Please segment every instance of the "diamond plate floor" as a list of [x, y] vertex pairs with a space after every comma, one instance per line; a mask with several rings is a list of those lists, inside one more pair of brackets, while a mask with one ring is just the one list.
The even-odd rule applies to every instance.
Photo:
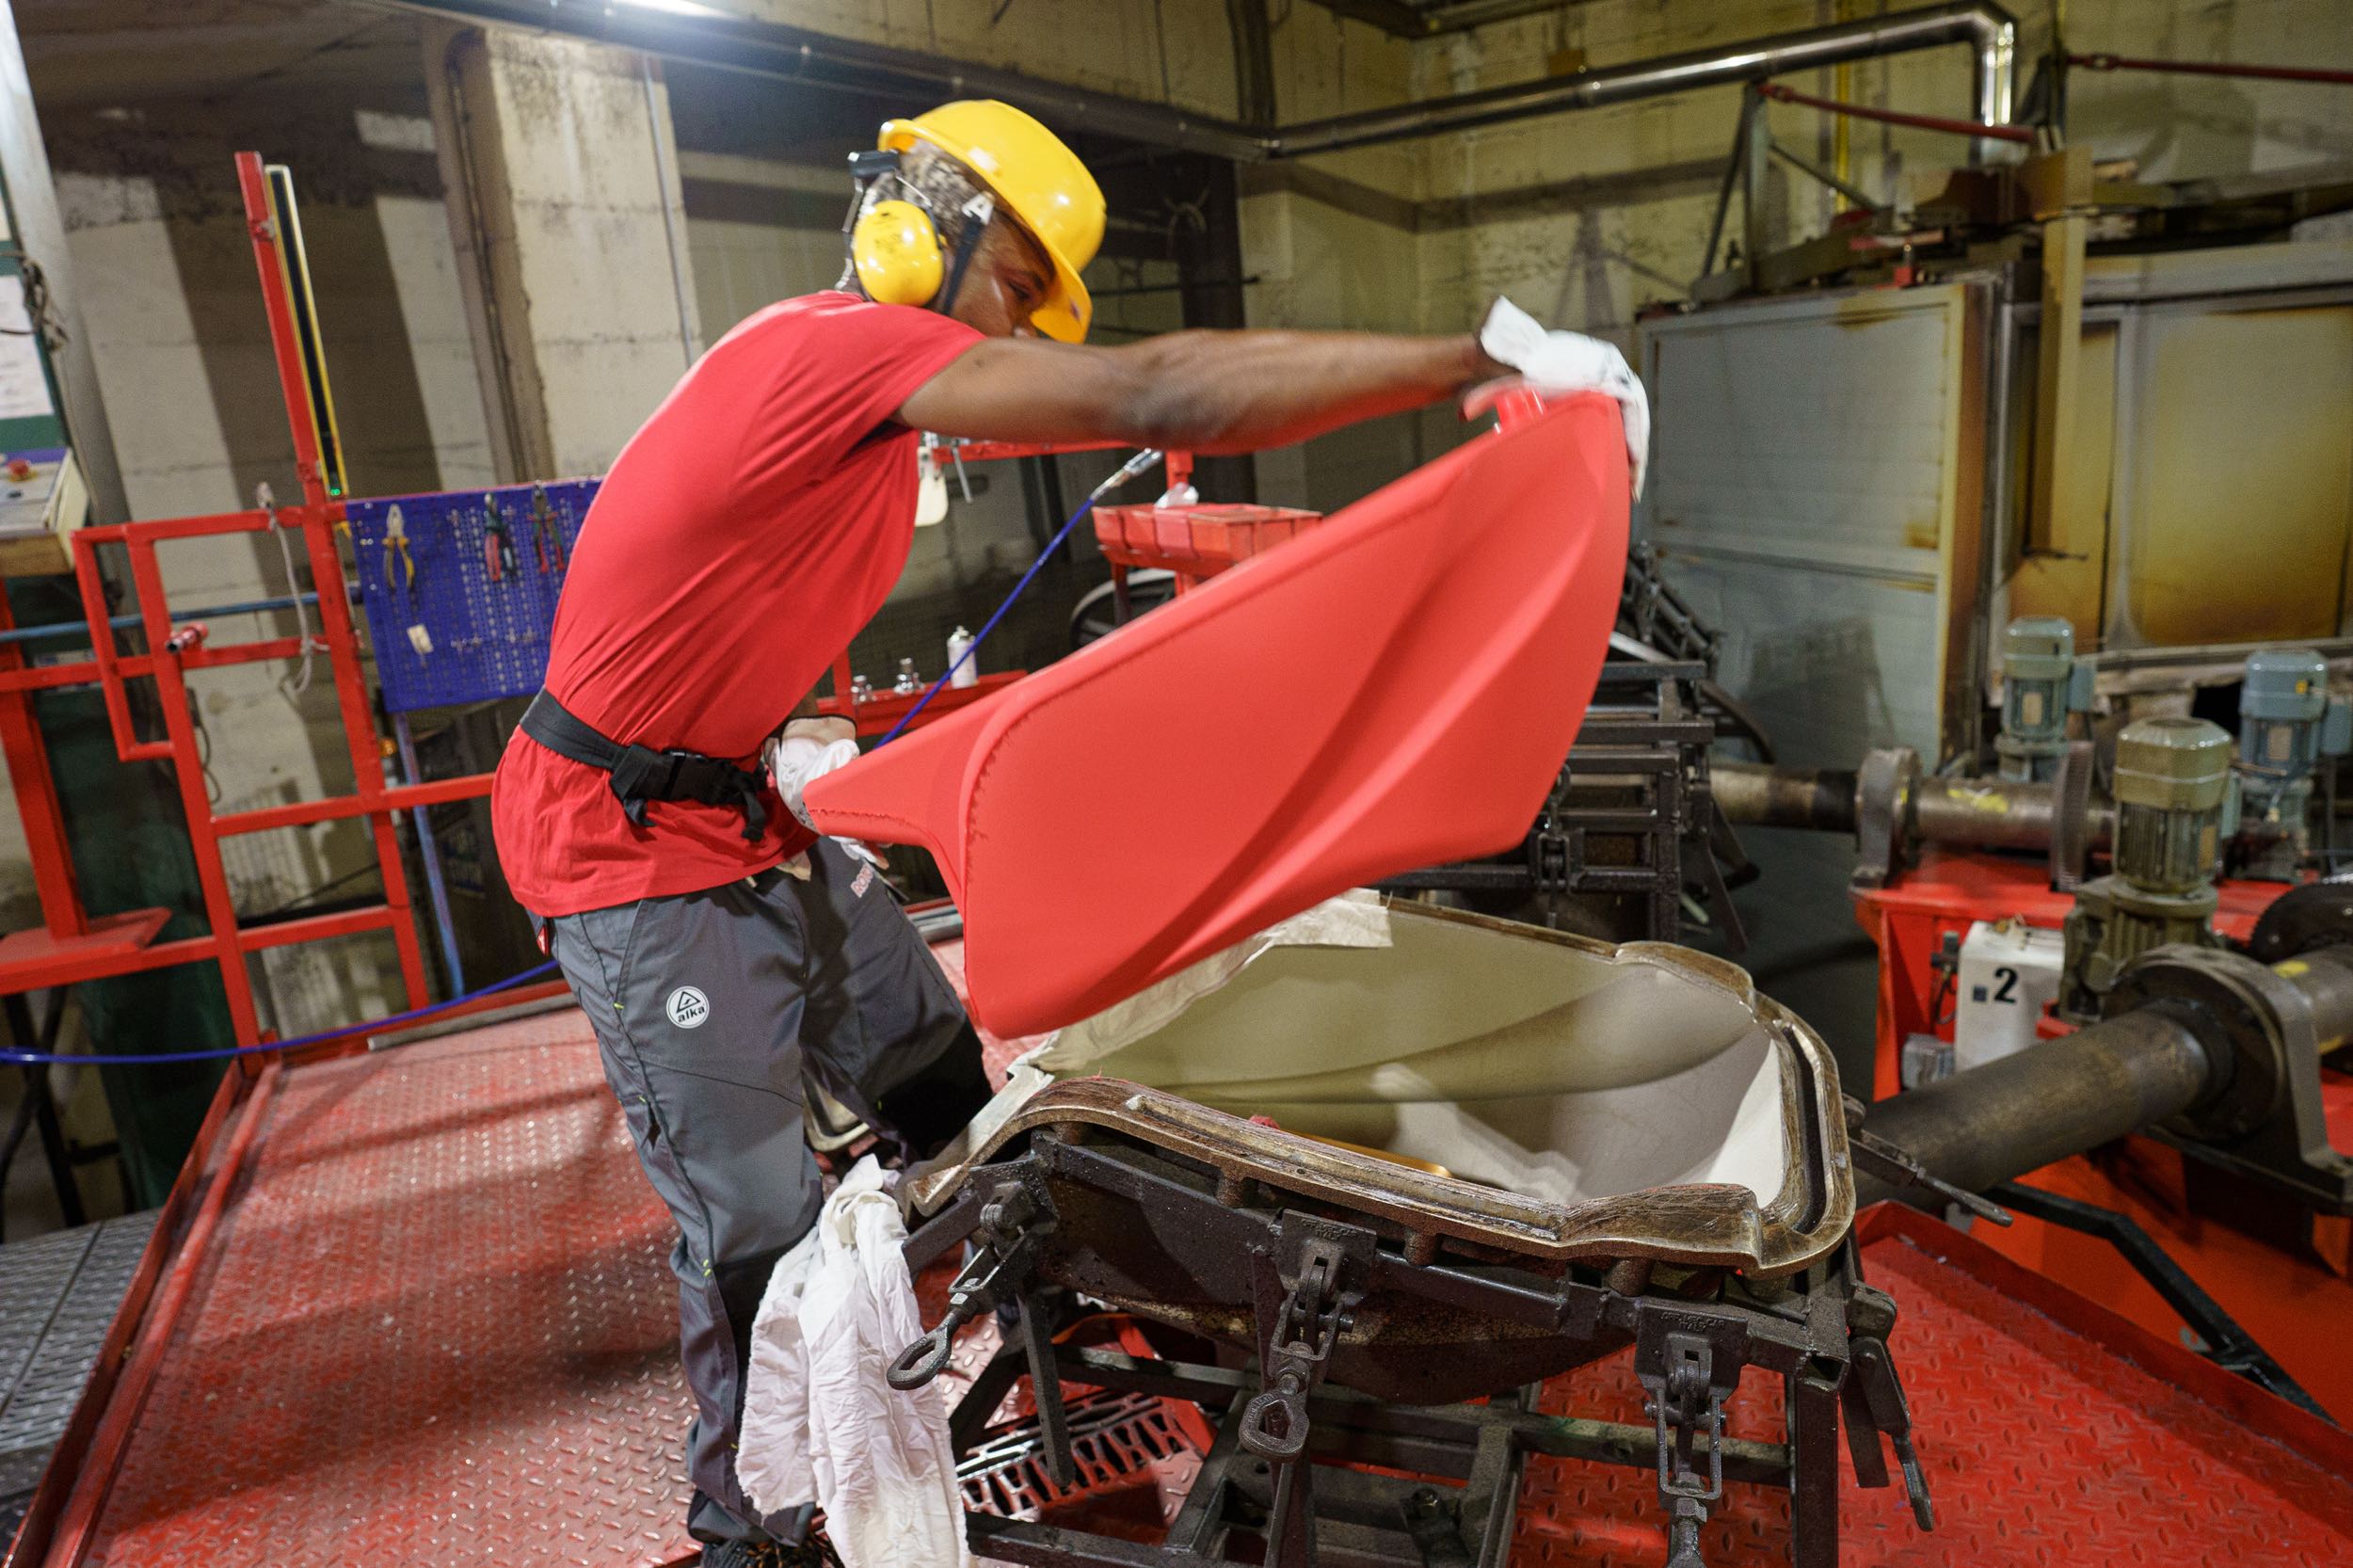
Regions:
[[0, 1247], [0, 1543], [12, 1535], [27, 1499], [77, 1400], [152, 1229], [156, 1214], [148, 1210]]
[[[2069, 1568], [2088, 1564], [2226, 1564], [2265, 1568], [2341, 1568], [2353, 1561], [2353, 1478], [2332, 1473], [1897, 1236], [1864, 1248], [1865, 1276], [1896, 1297], [1901, 1318], [1890, 1341], [1917, 1426], [1917, 1447], [1931, 1488], [1938, 1528], [1915, 1529], [1899, 1487], [1863, 1491], [1842, 1455], [1842, 1563], [1854, 1568]], [[1650, 1472], [1531, 1458], [1511, 1562], [1517, 1568], [1657, 1568], [1667, 1550]], [[1786, 1494], [1734, 1484], [1703, 1534], [1702, 1552], [1712, 1568], [1786, 1562], [1789, 1526]], [[1548, 1384], [1542, 1407], [1547, 1412], [1647, 1423], [1627, 1352]], [[1779, 1442], [1783, 1419], [1779, 1382], [1752, 1372], [1728, 1410], [1734, 1436]]]
[[[247, 1186], [232, 1205], [105, 1509], [89, 1561], [129, 1565], [654, 1564], [687, 1560], [677, 1445], [688, 1406], [677, 1365], [666, 1218], [642, 1180], [579, 1015], [565, 1013], [294, 1072], [269, 1114]], [[1942, 1528], [1915, 1532], [1897, 1491], [1847, 1491], [1843, 1562], [1878, 1568], [2206, 1562], [2308, 1568], [2353, 1563], [2353, 1477], [2332, 1473], [1897, 1237], [1866, 1247], [1866, 1269], [1901, 1306], [1895, 1347], [1916, 1416]], [[1655, 1568], [1666, 1552], [1649, 1473], [1533, 1459], [1511, 1560], [1520, 1568]], [[1736, 1485], [1707, 1528], [1705, 1560], [1716, 1568], [1786, 1561], [1786, 1499]], [[1622, 1357], [1554, 1382], [1546, 1409], [1641, 1421], [1641, 1394]], [[1778, 1391], [1753, 1377], [1732, 1409], [1737, 1434], [1778, 1436]], [[1054, 1522], [1125, 1535], [1097, 1498]], [[0, 1373], [22, 1354], [0, 1331]]]
[[668, 1220], [639, 1171], [581, 1015], [568, 1011], [287, 1073], [135, 1433], [87, 1560], [145, 1568], [501, 1563], [634, 1566], [687, 1560], [680, 1442], [690, 1408], [679, 1368]]

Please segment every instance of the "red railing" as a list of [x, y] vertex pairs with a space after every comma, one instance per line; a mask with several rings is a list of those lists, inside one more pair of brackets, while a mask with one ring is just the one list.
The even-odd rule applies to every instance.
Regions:
[[[336, 534], [344, 511], [328, 495], [290, 295], [293, 282], [278, 246], [279, 224], [259, 154], [241, 153], [238, 175], [304, 499], [301, 505], [85, 528], [72, 536], [72, 564], [92, 648], [89, 659], [29, 668], [16, 645], [0, 646], [0, 740], [18, 798], [42, 912], [42, 927], [0, 937], [0, 995], [195, 962], [218, 964], [236, 1044], [258, 1045], [263, 1037], [246, 956], [263, 949], [381, 931], [392, 936], [408, 1005], [422, 1005], [430, 996], [393, 814], [488, 792], [488, 774], [397, 789], [386, 786]], [[125, 763], [161, 761], [171, 768], [192, 846], [209, 934], [163, 943], [153, 941], [170, 912], [154, 908], [91, 920], [81, 904], [62, 812], [30, 703], [36, 691], [87, 684], [99, 686], [117, 756]], [[307, 656], [322, 658], [329, 674], [355, 787], [351, 793], [222, 815], [213, 810], [186, 690], [192, 673]], [[171, 647], [173, 625], [157, 547], [164, 542], [275, 531], [298, 532], [315, 586], [319, 622], [314, 638], [269, 637], [239, 644]], [[219, 846], [228, 837], [348, 818], [367, 818], [384, 892], [381, 904], [248, 928], [239, 924]], [[122, 551], [146, 653], [119, 653], [98, 553], [104, 547]], [[163, 729], [161, 739], [139, 734], [129, 691], [133, 680], [152, 681]], [[12, 624], [0, 598], [0, 628]]]

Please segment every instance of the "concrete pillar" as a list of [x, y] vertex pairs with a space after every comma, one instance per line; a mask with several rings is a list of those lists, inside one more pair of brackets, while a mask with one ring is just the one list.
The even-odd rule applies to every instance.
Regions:
[[430, 24], [424, 29], [426, 71], [436, 137], [498, 470], [504, 480], [600, 473], [700, 350], [673, 131], [658, 63], [632, 52], [551, 36]]
[[24, 256], [40, 269], [47, 285], [51, 313], [64, 335], [52, 356], [68, 431], [91, 494], [93, 520], [104, 525], [127, 520], [129, 511], [88, 334], [84, 326], [53, 174], [36, 112], [10, 0], [0, 0], [0, 178], [5, 180]]

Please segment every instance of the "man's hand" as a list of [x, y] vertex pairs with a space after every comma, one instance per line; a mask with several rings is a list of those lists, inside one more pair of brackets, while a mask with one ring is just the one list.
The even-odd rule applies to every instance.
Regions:
[[808, 783], [858, 759], [853, 721], [838, 717], [792, 718], [762, 745], [762, 756], [776, 789], [792, 817], [815, 830], [807, 818], [804, 793]]
[[[813, 831], [819, 830], [806, 816], [805, 791], [810, 782], [857, 759], [860, 754], [856, 744], [854, 723], [844, 717], [794, 717], [762, 744], [762, 757], [772, 779], [792, 817]], [[885, 871], [883, 858], [866, 844], [852, 839], [836, 837], [834, 841], [854, 857]]]
[[1497, 296], [1479, 332], [1479, 344], [1488, 357], [1520, 373], [1528, 384], [1538, 392], [1557, 395], [1591, 390], [1608, 392], [1621, 404], [1635, 497], [1641, 497], [1646, 471], [1650, 419], [1646, 392], [1615, 345], [1574, 331], [1547, 330], [1506, 297]]

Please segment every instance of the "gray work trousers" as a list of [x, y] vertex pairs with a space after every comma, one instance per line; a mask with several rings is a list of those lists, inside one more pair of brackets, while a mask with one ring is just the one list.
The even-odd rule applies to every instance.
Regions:
[[678, 1224], [671, 1262], [680, 1286], [681, 1352], [697, 1410], [687, 1441], [691, 1532], [709, 1543], [766, 1535], [796, 1544], [807, 1515], [759, 1517], [737, 1484], [734, 1464], [752, 1322], [776, 1261], [812, 1226], [822, 1200], [820, 1173], [804, 1137], [804, 1077], [915, 1152], [927, 1154], [955, 1134], [988, 1097], [979, 1041], [939, 967], [879, 878], [828, 840], [809, 850], [807, 879], [778, 869], [707, 890], [568, 916], [547, 921], [552, 953], [594, 1025], [605, 1074], [623, 1109], [642, 1166]]

